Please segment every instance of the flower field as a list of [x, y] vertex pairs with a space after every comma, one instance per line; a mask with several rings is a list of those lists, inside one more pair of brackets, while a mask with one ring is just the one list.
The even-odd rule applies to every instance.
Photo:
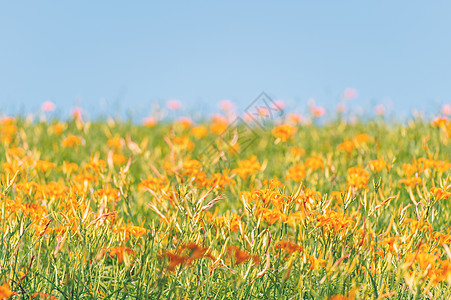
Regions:
[[442, 116], [432, 120], [414, 119], [404, 124], [377, 119], [348, 123], [339, 119], [322, 124], [302, 123], [292, 116], [259, 123], [247, 120], [238, 122], [219, 117], [195, 123], [190, 120], [148, 122], [144, 125], [110, 120], [87, 122], [78, 115], [70, 120], [34, 121], [24, 118], [3, 118], [0, 122], [1, 210], [0, 299], [363, 299], [451, 299], [451, 121]]

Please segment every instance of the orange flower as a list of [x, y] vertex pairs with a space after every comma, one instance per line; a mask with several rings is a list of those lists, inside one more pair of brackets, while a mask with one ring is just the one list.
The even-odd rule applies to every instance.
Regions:
[[314, 205], [318, 202], [316, 201], [322, 199], [322, 194], [318, 191], [316, 191], [312, 189], [304, 187], [300, 192], [298, 196], [294, 199], [293, 200], [300, 204], [305, 205], [307, 209], [311, 209], [313, 205]]
[[291, 125], [287, 124], [284, 125], [280, 125], [274, 128], [272, 131], [273, 136], [274, 136], [279, 139], [283, 142], [285, 142], [290, 139], [293, 139], [295, 132], [296, 134], [297, 128]]
[[441, 116], [439, 115], [433, 120], [432, 125], [434, 127], [443, 127], [447, 124], [448, 120], [449, 119], [445, 116]]
[[408, 177], [410, 178], [406, 178], [399, 181], [400, 184], [404, 184], [409, 187], [414, 187], [422, 182], [422, 179], [419, 177]]
[[120, 190], [108, 187], [106, 187], [104, 188], [102, 190], [102, 188], [95, 191], [95, 195], [101, 198], [114, 199], [118, 199], [120, 196]]
[[55, 164], [51, 162], [41, 160], [37, 160], [35, 164], [35, 169], [43, 173], [47, 172], [47, 171], [56, 167], [56, 164]]
[[411, 177], [412, 175], [418, 171], [418, 169], [416, 165], [410, 164], [404, 164], [403, 163], [402, 168], [404, 172], [404, 175], [407, 177]]
[[302, 117], [298, 114], [290, 114], [289, 113], [288, 118], [291, 123], [297, 124], [300, 124], [302, 120]]
[[437, 187], [433, 187], [430, 189], [430, 193], [433, 195], [434, 195], [435, 200], [438, 201], [444, 199], [451, 199], [451, 192], [446, 191]]
[[38, 298], [42, 299], [47, 299], [54, 300], [58, 300], [58, 298], [52, 295], [40, 292], [36, 292], [32, 294], [32, 298], [40, 297]]
[[434, 234], [434, 238], [436, 239], [439, 246], [446, 244], [447, 244], [451, 243], [451, 235], [447, 235], [439, 232], [435, 232]]
[[143, 121], [144, 126], [148, 127], [152, 127], [156, 125], [157, 123], [157, 122], [156, 118], [149, 116], [150, 117], [146, 117]]
[[293, 156], [296, 157], [304, 156], [306, 152], [305, 149], [298, 147], [293, 147], [289, 149], [291, 150], [290, 151]]
[[117, 150], [118, 149], [120, 149], [125, 143], [123, 139], [119, 137], [116, 137], [108, 139], [107, 144], [108, 147], [111, 147]]
[[126, 240], [128, 239], [130, 235], [132, 235], [136, 238], [138, 238], [146, 234], [147, 234], [148, 230], [145, 228], [138, 226], [130, 225], [129, 225], [122, 227], [118, 227], [114, 229], [113, 228], [113, 233], [124, 233], [125, 235]]
[[63, 164], [62, 169], [65, 174], [72, 174], [74, 170], [75, 171], [78, 170], [78, 165], [76, 163], [64, 161]]
[[125, 163], [127, 162], [127, 158], [124, 155], [120, 154], [114, 153], [112, 156], [113, 163], [116, 165], [126, 164]]
[[262, 216], [263, 220], [264, 220], [270, 225], [271, 225], [280, 220], [283, 222], [285, 222], [287, 218], [283, 213], [276, 209], [261, 208], [257, 210], [255, 214], [257, 217]]
[[184, 162], [182, 166], [183, 166], [184, 172], [183, 170], [183, 175], [187, 175], [191, 177], [195, 177], [198, 173], [199, 174], [202, 167], [202, 164], [197, 160], [189, 160], [185, 162]]
[[287, 173], [286, 178], [287, 180], [291, 179], [297, 182], [299, 182], [303, 179], [305, 178], [306, 174], [304, 165], [298, 165], [291, 167], [288, 171], [288, 175]]
[[328, 300], [354, 300], [357, 288], [353, 288], [347, 295], [348, 296], [341, 295], [337, 295], [333, 296]]
[[182, 129], [186, 129], [189, 128], [192, 124], [192, 120], [190, 118], [186, 117], [181, 117], [176, 121], [184, 128]]
[[112, 258], [114, 258], [115, 255], [117, 258], [118, 263], [122, 263], [124, 260], [124, 256], [126, 255], [130, 255], [134, 256], [135, 255], [134, 251], [130, 248], [122, 246], [120, 247], [111, 247], [106, 249], [106, 253]]
[[210, 186], [220, 189], [224, 189], [226, 186], [231, 185], [235, 185], [236, 183], [229, 175], [229, 171], [230, 170], [226, 169], [221, 173], [214, 173], [210, 181]]
[[214, 116], [213, 121], [213, 122], [210, 126], [210, 131], [215, 134], [219, 135], [223, 133], [227, 128], [229, 126], [228, 122], [226, 118], [221, 116]]
[[355, 147], [354, 143], [351, 141], [348, 140], [338, 145], [337, 149], [342, 152], [347, 152], [349, 155]]
[[92, 161], [85, 164], [85, 169], [88, 170], [90, 169], [96, 173], [100, 173], [103, 171], [107, 164], [106, 163], [104, 160], [95, 160], [97, 161]]
[[245, 160], [241, 161], [238, 162], [238, 168], [232, 170], [232, 173], [239, 175], [242, 179], [246, 179], [247, 175], [253, 174], [257, 172], [261, 169], [261, 165], [260, 164], [257, 160], [257, 158], [255, 155], [251, 156], [249, 160]]
[[373, 171], [378, 172], [382, 171], [382, 169], [387, 168], [389, 171], [390, 167], [391, 166], [382, 159], [377, 159], [379, 160], [373, 160], [369, 162], [369, 166]]
[[68, 147], [72, 148], [76, 146], [81, 145], [81, 138], [77, 136], [76, 136], [71, 135], [62, 140], [62, 146], [64, 147]]
[[369, 135], [367, 134], [360, 134], [356, 136], [355, 136], [353, 140], [354, 141], [356, 145], [360, 145], [369, 141], [370, 139]]
[[172, 252], [173, 251], [169, 251], [164, 254], [165, 257], [169, 258], [168, 270], [171, 272], [175, 271], [175, 269], [177, 266], [182, 264], [187, 261], [188, 257], [183, 255], [179, 255]]
[[209, 253], [208, 252], [208, 248], [206, 247], [202, 247], [193, 242], [190, 242], [190, 243], [183, 245], [180, 246], [180, 250], [182, 250], [186, 249], [190, 252], [186, 261], [188, 265], [191, 265], [194, 260], [200, 259], [205, 257], [210, 259], [211, 260], [215, 260], [215, 258]]
[[23, 156], [25, 154], [25, 150], [23, 148], [17, 147], [12, 147], [14, 148], [9, 148], [7, 152], [9, 154], [7, 155], [20, 157]]
[[317, 218], [317, 227], [322, 227], [326, 229], [328, 231], [332, 231], [335, 233], [344, 233], [343, 231], [349, 227], [347, 226], [351, 224], [355, 221], [349, 216], [345, 214], [330, 210], [326, 210], [324, 214], [322, 215], [318, 215]]
[[306, 160], [305, 164], [305, 168], [308, 169], [312, 169], [310, 170], [314, 171], [320, 168], [323, 169], [324, 169], [324, 163], [321, 158], [322, 157], [316, 156], [314, 157], [310, 157]]
[[176, 267], [185, 263], [190, 266], [194, 260], [200, 259], [205, 257], [215, 261], [215, 258], [208, 252], [208, 248], [200, 246], [193, 242], [189, 242], [191, 243], [185, 244], [180, 246], [176, 252], [188, 251], [190, 253], [184, 254], [178, 254], [173, 251], [167, 251], [159, 257], [165, 257], [169, 258], [168, 270], [171, 272], [175, 271]]
[[310, 265], [310, 270], [314, 270], [320, 268], [324, 268], [327, 261], [323, 259], [318, 259], [313, 256], [309, 255], [308, 258]]
[[164, 187], [165, 183], [162, 179], [154, 177], [149, 178], [145, 179], [144, 179], [139, 183], [138, 188], [146, 190], [145, 189], [147, 188], [155, 191]]
[[302, 246], [296, 244], [292, 242], [287, 240], [288, 241], [280, 241], [276, 242], [275, 247], [276, 252], [279, 248], [280, 249], [286, 252], [288, 256], [296, 252], [302, 252], [303, 250]]
[[54, 134], [59, 135], [64, 131], [65, 126], [63, 125], [66, 125], [62, 123], [58, 123], [52, 126], [53, 132]]
[[191, 129], [191, 134], [200, 139], [208, 134], [208, 131], [206, 127], [202, 126], [196, 126]]
[[188, 137], [181, 137], [183, 138], [178, 137], [176, 138], [174, 138], [172, 142], [175, 144], [173, 145], [178, 145], [181, 149], [185, 149], [191, 151], [194, 149], [194, 145], [193, 142], [190, 141]]
[[370, 177], [369, 172], [361, 168], [356, 167], [352, 167], [348, 169], [348, 175], [349, 177], [347, 181], [347, 185], [355, 188], [358, 189], [368, 188], [367, 185]]
[[236, 266], [237, 265], [239, 265], [245, 262], [252, 257], [254, 264], [259, 265], [260, 261], [259, 257], [256, 255], [252, 255], [236, 246], [230, 245], [227, 247], [227, 251], [229, 255], [234, 257]]
[[342, 203], [343, 201], [342, 192], [336, 191], [332, 191], [330, 195], [333, 200], [334, 198], [337, 202], [338, 203]]
[[238, 232], [240, 231], [240, 227], [243, 228], [242, 222], [241, 221], [241, 217], [239, 215], [235, 214], [234, 214], [231, 220], [230, 225], [230, 230], [234, 232]]
[[8, 285], [6, 283], [1, 286], [0, 287], [0, 300], [7, 299], [13, 295], [17, 294], [16, 293], [10, 290]]

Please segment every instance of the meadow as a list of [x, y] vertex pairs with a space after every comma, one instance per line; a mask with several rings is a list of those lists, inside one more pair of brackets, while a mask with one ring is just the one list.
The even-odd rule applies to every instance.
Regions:
[[376, 118], [351, 123], [339, 118], [318, 125], [315, 121], [306, 124], [292, 115], [269, 120], [264, 118], [233, 121], [221, 116], [195, 123], [186, 118], [172, 121], [150, 121], [142, 125], [117, 120], [87, 121], [76, 114], [71, 120], [34, 120], [21, 117], [7, 117], [0, 121], [1, 224], [0, 271], [0, 299], [335, 299], [451, 299], [451, 121], [440, 116], [433, 120], [415, 119], [402, 123]]

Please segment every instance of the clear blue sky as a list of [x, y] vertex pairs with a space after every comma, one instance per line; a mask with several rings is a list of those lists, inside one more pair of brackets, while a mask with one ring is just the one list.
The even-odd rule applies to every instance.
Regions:
[[368, 108], [377, 103], [387, 103], [389, 97], [398, 112], [410, 112], [411, 106], [438, 111], [440, 105], [451, 101], [451, 1], [360, 1], [159, 1], [52, 1], [3, 1], [0, 5], [0, 110], [12, 112], [29, 112], [38, 109], [43, 101], [52, 100], [62, 112], [77, 104], [93, 113], [97, 112], [132, 109], [138, 115], [147, 114], [153, 101], [162, 103], [171, 98], [181, 99], [187, 111], [206, 111], [216, 108], [216, 102], [226, 98], [246, 105], [263, 90], [272, 97], [285, 100], [290, 107], [305, 107], [310, 96], [333, 111], [341, 92], [348, 87], [356, 88], [360, 95], [350, 105]]

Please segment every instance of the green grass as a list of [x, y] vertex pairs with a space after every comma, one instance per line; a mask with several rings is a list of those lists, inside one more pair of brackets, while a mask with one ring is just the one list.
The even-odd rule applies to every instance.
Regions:
[[[63, 299], [329, 299], [338, 295], [360, 299], [449, 299], [451, 295], [451, 252], [447, 254], [450, 246], [451, 178], [449, 125], [436, 127], [423, 120], [411, 121], [406, 125], [375, 120], [350, 125], [342, 121], [332, 121], [324, 125], [297, 125], [292, 137], [284, 142], [273, 135], [274, 123], [263, 129], [246, 129], [243, 124], [222, 137], [211, 132], [200, 138], [176, 122], [147, 127], [125, 122], [81, 122], [76, 120], [31, 123], [23, 118], [0, 121], [1, 202], [0, 282], [16, 293], [11, 299], [30, 299], [40, 293]], [[365, 170], [355, 178], [368, 178], [364, 188], [353, 188], [348, 171], [352, 166]], [[244, 179], [237, 175], [240, 162], [250, 159], [252, 155], [256, 156], [256, 166]], [[305, 177], [298, 181], [286, 178], [290, 167], [304, 164]], [[319, 157], [324, 166], [314, 170], [305, 166], [309, 157]], [[381, 159], [390, 165], [377, 172], [370, 167], [370, 161]], [[69, 136], [80, 136], [80, 144], [65, 148], [62, 141]], [[400, 181], [410, 177], [421, 177], [421, 183], [410, 188]], [[351, 152], [341, 151], [339, 145], [347, 140], [354, 141]], [[145, 189], [138, 185], [149, 177], [160, 182]], [[55, 163], [46, 171], [39, 170], [39, 160]], [[230, 179], [225, 186], [214, 185], [215, 176]], [[236, 152], [229, 150], [234, 137], [243, 146]], [[103, 160], [104, 164], [97, 172], [86, 164]], [[408, 177], [403, 164], [412, 164], [417, 170]], [[370, 140], [358, 143], [354, 138], [359, 134], [368, 134]], [[433, 186], [443, 191], [443, 199], [437, 199]], [[67, 163], [75, 163], [79, 168], [69, 172], [66, 168]], [[199, 160], [200, 166], [188, 167], [189, 160]], [[55, 123], [65, 128], [59, 135], [55, 133]], [[301, 155], [293, 155], [293, 148], [302, 148]], [[116, 149], [112, 142], [114, 136], [120, 139]], [[199, 125], [209, 128], [211, 121]], [[133, 235], [133, 230], [141, 230], [141, 234]]]

